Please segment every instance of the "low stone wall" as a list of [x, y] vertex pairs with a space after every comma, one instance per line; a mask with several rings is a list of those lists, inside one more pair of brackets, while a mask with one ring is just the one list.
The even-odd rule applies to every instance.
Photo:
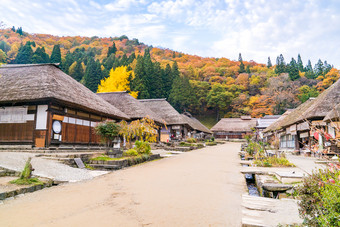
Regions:
[[39, 190], [40, 190], [47, 187], [51, 187], [53, 183], [53, 181], [48, 181], [41, 185], [37, 185], [29, 186], [15, 190], [4, 192], [0, 193], [0, 200], [3, 200], [12, 197], [22, 194], [33, 192]]
[[99, 160], [89, 160], [88, 163], [91, 166], [102, 169], [105, 169], [105, 166], [116, 166], [116, 169], [120, 169], [126, 167], [142, 163], [147, 161], [151, 161], [157, 159], [161, 159], [160, 154], [151, 154], [153, 155], [149, 155], [147, 158], [144, 156], [130, 157], [125, 159], [117, 160], [111, 160], [107, 161]]

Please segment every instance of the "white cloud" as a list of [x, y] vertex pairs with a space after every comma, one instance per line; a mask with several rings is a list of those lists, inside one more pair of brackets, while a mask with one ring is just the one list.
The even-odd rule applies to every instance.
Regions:
[[148, 0], [116, 0], [110, 3], [102, 4], [95, 0], [84, 1], [76, 0], [36, 1], [32, 2], [28, 0], [1, 0], [0, 15], [8, 26], [22, 26], [25, 31], [37, 33], [48, 33], [56, 35], [119, 36], [125, 34], [132, 38], [137, 38], [146, 43], [155, 46], [160, 45], [167, 48], [203, 56], [236, 58], [241, 51], [244, 60], [253, 60], [265, 63], [269, 55], [274, 63], [276, 56], [282, 53], [288, 63], [292, 57], [300, 53], [305, 63], [309, 57], [315, 63], [320, 58], [340, 67], [340, 38], [340, 16], [338, 12], [340, 8], [340, 3], [335, 0], [324, 1], [318, 0], [297, 1], [293, 0], [282, 1], [278, 0], [267, 1], [263, 0], [246, 0], [242, 1], [234, 0], [162, 0], [157, 2]]

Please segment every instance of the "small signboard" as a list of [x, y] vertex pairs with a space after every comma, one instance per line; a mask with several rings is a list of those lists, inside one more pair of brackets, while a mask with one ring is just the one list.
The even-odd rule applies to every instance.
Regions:
[[75, 163], [77, 164], [78, 168], [82, 168], [81, 169], [85, 168], [85, 166], [81, 159], [82, 158], [74, 158]]

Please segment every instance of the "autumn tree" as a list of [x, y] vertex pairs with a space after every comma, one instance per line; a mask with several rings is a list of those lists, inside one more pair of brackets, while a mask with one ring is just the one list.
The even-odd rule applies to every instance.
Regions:
[[109, 77], [102, 80], [101, 81], [97, 91], [98, 93], [107, 92], [126, 91], [130, 93], [133, 97], [137, 98], [139, 92], [131, 91], [130, 86], [130, 80], [134, 78], [134, 75], [132, 71], [128, 71], [126, 66], [120, 66], [115, 69], [115, 70], [111, 69]]
[[320, 94], [319, 93], [316, 89], [317, 88], [311, 87], [308, 86], [308, 85], [304, 85], [302, 86], [298, 89], [299, 91], [298, 97], [301, 102], [303, 103], [309, 99], [311, 97], [316, 97]]
[[0, 65], [2, 63], [6, 63], [7, 61], [7, 57], [6, 53], [2, 50], [0, 48]]

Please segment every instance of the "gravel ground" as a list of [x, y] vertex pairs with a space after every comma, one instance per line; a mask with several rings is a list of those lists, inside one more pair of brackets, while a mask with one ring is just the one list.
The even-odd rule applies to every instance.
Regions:
[[102, 175], [108, 173], [107, 171], [92, 171], [85, 169], [80, 169], [71, 167], [54, 160], [49, 160], [39, 157], [34, 157], [38, 154], [26, 153], [4, 152], [0, 152], [0, 166], [5, 168], [17, 171], [22, 171], [28, 158], [32, 157], [31, 165], [34, 169], [33, 174], [37, 176], [44, 177], [52, 179], [56, 181], [69, 182], [74, 182], [91, 179], [97, 176]]

